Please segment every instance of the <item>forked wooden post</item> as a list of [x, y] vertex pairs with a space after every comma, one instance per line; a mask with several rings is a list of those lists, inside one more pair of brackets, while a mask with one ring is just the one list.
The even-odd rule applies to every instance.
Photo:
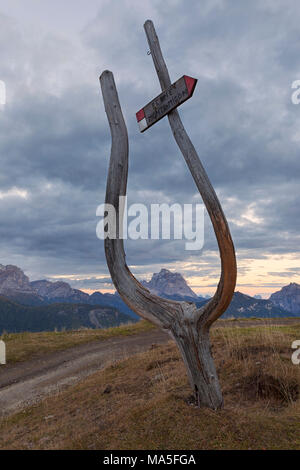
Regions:
[[[132, 274], [126, 264], [123, 240], [119, 238], [113, 239], [105, 238], [105, 250], [108, 267], [115, 287], [127, 305], [140, 316], [154, 323], [167, 331], [176, 342], [180, 350], [187, 369], [189, 379], [199, 405], [219, 410], [223, 405], [223, 399], [211, 352], [209, 333], [210, 326], [227, 308], [232, 298], [236, 281], [236, 262], [234, 248], [227, 222], [218, 199], [193, 145], [184, 128], [176, 108], [168, 112], [168, 119], [176, 141], [184, 157], [204, 202], [212, 222], [218, 243], [221, 260], [221, 277], [214, 297], [203, 308], [196, 308], [195, 303], [172, 301], [155, 296], [142, 286]], [[119, 206], [119, 196], [126, 196], [128, 165], [128, 138], [126, 126], [122, 113], [112, 72], [104, 71], [100, 78], [103, 98], [112, 136], [112, 145], [106, 192], [106, 203], [115, 206], [118, 221], [123, 208]], [[163, 92], [172, 84], [162, 55], [158, 39], [152, 22], [148, 20], [144, 25], [151, 53]]]

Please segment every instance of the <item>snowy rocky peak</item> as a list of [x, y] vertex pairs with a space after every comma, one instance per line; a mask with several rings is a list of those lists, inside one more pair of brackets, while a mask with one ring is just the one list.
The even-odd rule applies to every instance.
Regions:
[[68, 283], [60, 281], [55, 282], [51, 282], [46, 280], [40, 280], [36, 281], [33, 281], [30, 283], [35, 293], [47, 299], [71, 299], [74, 301], [83, 302], [87, 302], [89, 298], [89, 295], [79, 290], [72, 288]]
[[14, 291], [25, 293], [32, 293], [33, 291], [30, 285], [29, 279], [24, 273], [21, 269], [16, 266], [12, 265], [7, 265], [5, 266], [1, 264], [0, 267], [0, 292], [3, 296], [9, 292]]
[[143, 281], [143, 285], [149, 289], [153, 293], [160, 296], [173, 296], [175, 295], [183, 297], [189, 297], [199, 299], [195, 292], [190, 288], [185, 280], [181, 274], [176, 272], [172, 272], [166, 269], [161, 269], [160, 273], [154, 273], [150, 281], [149, 282]]
[[298, 314], [300, 313], [300, 285], [296, 283], [291, 283], [288, 285], [283, 287], [281, 290], [274, 293], [270, 296], [270, 301], [275, 305], [281, 307], [290, 312]]

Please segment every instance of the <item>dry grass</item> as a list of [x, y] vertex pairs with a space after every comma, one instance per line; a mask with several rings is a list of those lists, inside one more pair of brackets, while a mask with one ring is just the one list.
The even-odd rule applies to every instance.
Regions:
[[222, 338], [225, 344], [223, 360], [226, 365], [222, 372], [224, 372], [227, 365], [230, 369], [238, 370], [240, 375], [240, 380], [231, 390], [238, 390], [239, 394], [249, 402], [255, 402], [258, 400], [264, 400], [268, 406], [275, 409], [279, 409], [297, 401], [300, 390], [299, 384], [300, 374], [300, 368], [292, 364], [291, 359], [292, 350], [291, 345], [294, 337], [300, 336], [300, 330], [299, 326], [289, 327], [265, 327], [261, 328], [243, 328], [240, 332], [223, 329], [218, 330], [217, 334]]
[[[7, 349], [7, 362], [10, 363], [25, 361], [29, 359], [55, 351], [64, 350], [77, 345], [102, 340], [113, 337], [134, 335], [143, 332], [157, 328], [152, 324], [144, 319], [136, 323], [130, 323], [119, 326], [106, 329], [82, 329], [76, 330], [43, 332], [33, 333], [29, 332], [19, 333], [5, 333], [0, 335], [0, 339], [5, 341]], [[215, 325], [225, 326], [238, 324], [241, 320], [237, 319], [219, 319]], [[268, 320], [260, 318], [251, 318], [249, 319], [242, 319], [243, 323], [251, 322], [253, 324], [264, 325], [268, 323]]]
[[214, 355], [225, 399], [225, 407], [220, 413], [190, 405], [190, 390], [182, 361], [174, 344], [154, 347], [145, 353], [111, 364], [108, 368], [89, 377], [79, 384], [71, 387], [35, 406], [0, 421], [1, 449], [210, 449], [300, 449], [300, 443], [300, 367], [291, 363], [291, 342], [300, 338], [300, 325], [289, 327], [221, 328], [213, 331], [212, 339]]
[[102, 340], [113, 337], [132, 335], [155, 328], [152, 324], [144, 320], [134, 323], [130, 323], [119, 326], [106, 329], [84, 329], [67, 331], [43, 332], [34, 333], [28, 332], [14, 334], [14, 333], [3, 334], [0, 338], [6, 343], [7, 353], [7, 363], [24, 361], [36, 356], [55, 351], [64, 350], [77, 345]]

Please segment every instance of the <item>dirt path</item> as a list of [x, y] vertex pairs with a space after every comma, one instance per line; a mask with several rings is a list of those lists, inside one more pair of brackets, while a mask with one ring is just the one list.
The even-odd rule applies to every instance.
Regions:
[[39, 358], [6, 366], [1, 366], [0, 371], [0, 416], [4, 415], [38, 402], [46, 395], [57, 392], [64, 387], [75, 383], [94, 372], [103, 368], [111, 362], [149, 349], [153, 343], [160, 344], [171, 340], [168, 335], [158, 330], [154, 330], [136, 335], [109, 339], [78, 346], [62, 351], [46, 354]]
[[[14, 364], [9, 364], [0, 368], [0, 417], [40, 401], [45, 396], [56, 392], [67, 386], [75, 383], [96, 371], [102, 369], [112, 361], [124, 358], [149, 349], [154, 344], [161, 344], [170, 341], [171, 337], [159, 330], [153, 330], [126, 337], [117, 337], [81, 345], [66, 350], [49, 353], [31, 360]], [[285, 325], [299, 323], [299, 320], [285, 320], [259, 321], [218, 322], [217, 327], [225, 327], [234, 326], [238, 327], [271, 324]]]

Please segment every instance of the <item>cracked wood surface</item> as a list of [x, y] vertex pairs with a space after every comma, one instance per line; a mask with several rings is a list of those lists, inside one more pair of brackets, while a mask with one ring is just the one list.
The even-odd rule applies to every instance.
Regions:
[[[119, 196], [126, 196], [129, 146], [127, 129], [122, 112], [112, 71], [104, 71], [100, 77], [100, 81], [105, 108], [111, 131], [112, 143], [105, 202], [113, 206], [116, 212], [116, 221], [121, 223], [116, 232], [116, 238], [106, 238], [104, 243], [107, 263], [114, 285], [126, 304], [139, 315], [167, 331], [175, 340], [182, 354], [191, 384], [199, 405], [217, 409], [223, 407], [223, 399], [211, 352], [209, 336], [209, 328], [225, 311], [233, 296], [236, 280], [236, 261], [234, 248], [227, 222], [216, 194], [203, 167], [195, 149], [184, 128], [177, 110], [172, 111], [167, 115], [174, 136], [201, 195], [213, 225], [219, 248], [221, 260], [221, 277], [214, 297], [201, 308], [197, 308], [193, 302], [175, 301], [161, 298], [153, 294], [147, 289], [133, 276], [126, 263], [123, 240], [120, 236], [122, 228], [124, 207], [120, 207]], [[158, 39], [152, 22], [148, 19], [144, 26], [155, 67], [163, 91], [172, 84], [162, 55]]]

